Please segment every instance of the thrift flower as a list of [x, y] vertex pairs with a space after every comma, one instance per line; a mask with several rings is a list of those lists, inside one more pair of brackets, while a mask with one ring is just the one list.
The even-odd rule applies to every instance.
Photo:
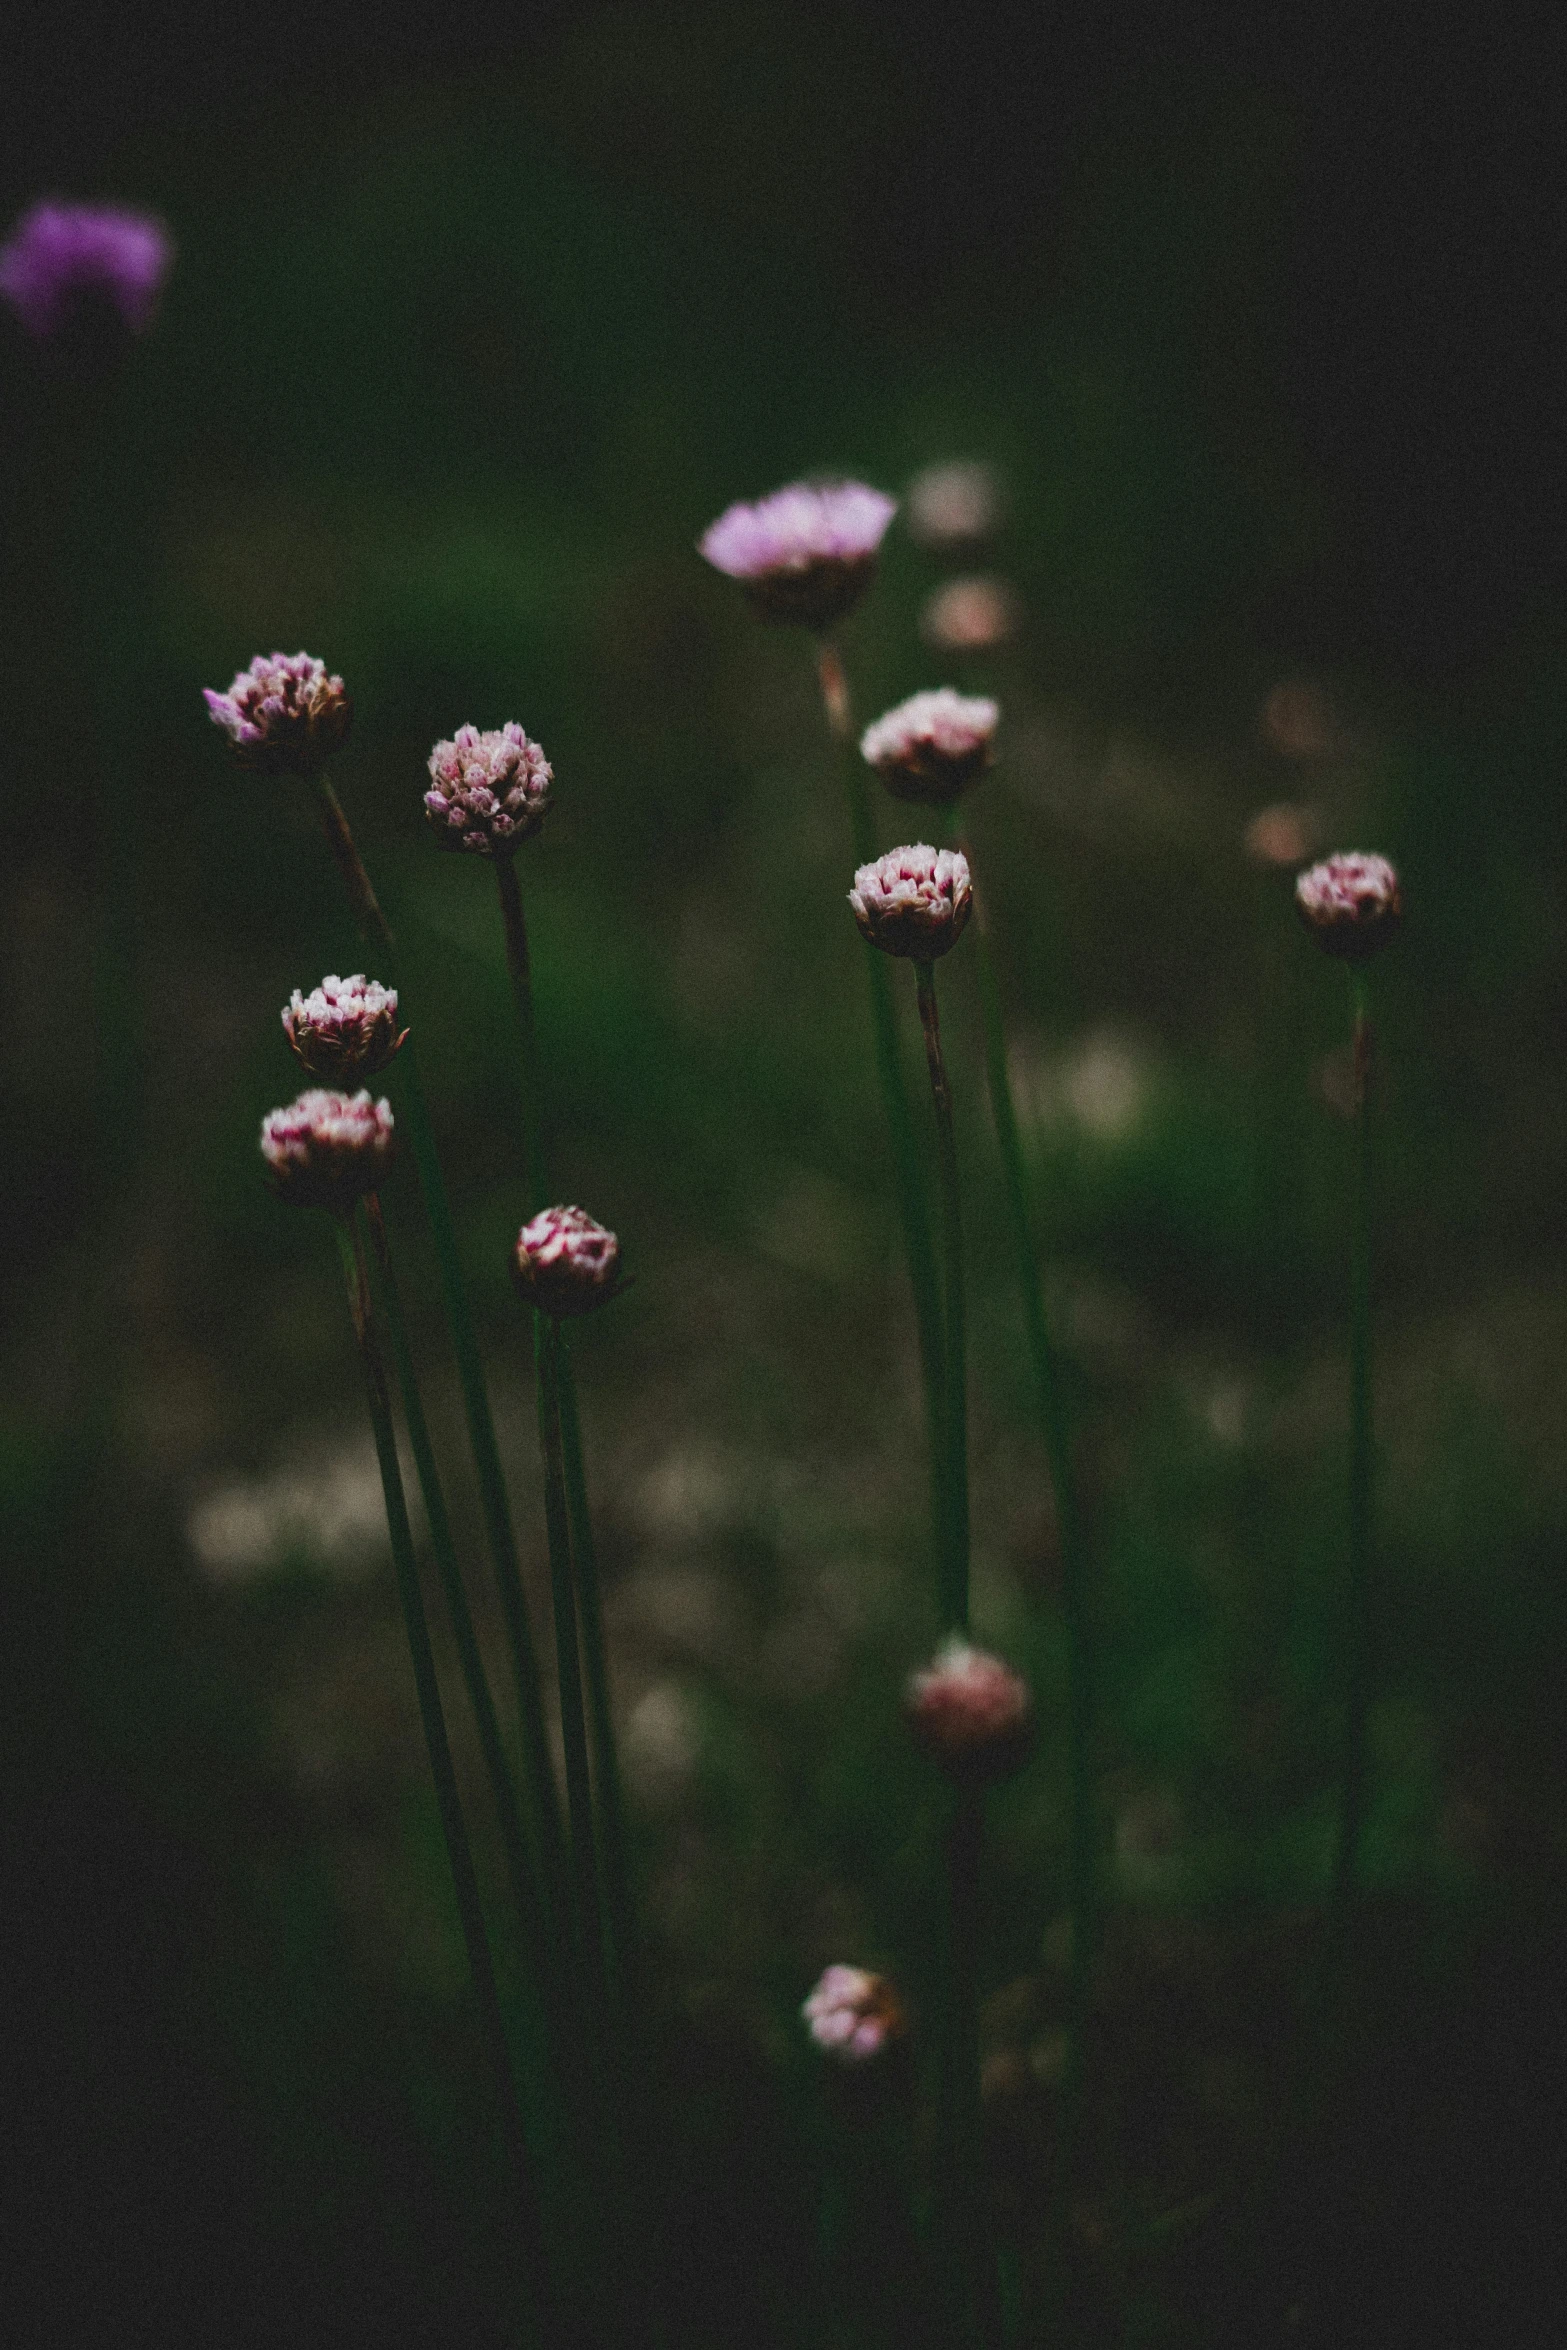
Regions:
[[555, 1206], [540, 1212], [520, 1231], [513, 1254], [514, 1273], [524, 1294], [538, 1310], [553, 1319], [576, 1317], [608, 1301], [621, 1285], [618, 1238], [577, 1206]]
[[860, 2064], [877, 2056], [907, 2033], [907, 2019], [894, 1990], [887, 1978], [846, 1964], [830, 1965], [801, 2007], [813, 2040], [823, 2050], [846, 2064]]
[[338, 1083], [367, 1078], [383, 1071], [408, 1035], [397, 1027], [398, 994], [358, 974], [345, 979], [329, 974], [308, 997], [295, 990], [281, 1020], [291, 1048], [311, 1075]]
[[741, 583], [765, 619], [800, 623], [822, 632], [832, 627], [855, 607], [874, 575], [879, 547], [897, 506], [895, 500], [860, 483], [793, 484], [752, 505], [736, 502], [707, 530], [699, 544], [702, 555], [717, 569]]
[[353, 707], [340, 676], [329, 675], [321, 661], [301, 651], [298, 655], [257, 655], [248, 668], [237, 673], [226, 695], [207, 688], [203, 693], [211, 719], [227, 733], [236, 762], [247, 770], [269, 775], [289, 773], [308, 779], [315, 776], [348, 735]]
[[1400, 883], [1394, 867], [1382, 856], [1348, 851], [1331, 857], [1298, 876], [1295, 899], [1303, 921], [1326, 953], [1354, 961], [1366, 960], [1391, 940], [1400, 925], [1403, 911]]
[[40, 202], [21, 218], [0, 254], [0, 293], [11, 303], [28, 333], [45, 340], [69, 325], [93, 297], [107, 298], [127, 330], [139, 334], [151, 326], [174, 249], [166, 230], [152, 217], [119, 207], [48, 200]]
[[361, 1195], [378, 1187], [390, 1165], [394, 1149], [392, 1115], [388, 1101], [373, 1102], [367, 1090], [353, 1096], [315, 1088], [302, 1094], [290, 1107], [272, 1110], [262, 1122], [260, 1146], [270, 1180], [279, 1197], [294, 1205], [323, 1207], [344, 1215]]
[[960, 936], [973, 905], [969, 868], [963, 853], [917, 843], [894, 850], [857, 870], [849, 901], [861, 933], [871, 943], [889, 953], [928, 962], [948, 952]]
[[1026, 1759], [1033, 1737], [1033, 1711], [1027, 1683], [1000, 1659], [955, 1637], [943, 1644], [929, 1668], [913, 1675], [906, 1690], [906, 1713], [914, 1739], [950, 1778], [968, 1784], [983, 1784], [1012, 1774]]
[[425, 795], [423, 806], [442, 846], [492, 857], [508, 855], [541, 826], [549, 805], [553, 771], [540, 746], [530, 740], [517, 722], [507, 722], [501, 729], [482, 732], [468, 724], [458, 728], [453, 739], [437, 742], [428, 761], [432, 787]]
[[868, 727], [860, 742], [863, 759], [877, 770], [890, 793], [898, 799], [948, 804], [987, 770], [992, 761], [994, 733], [999, 720], [999, 707], [991, 698], [964, 697], [949, 688], [919, 692]]

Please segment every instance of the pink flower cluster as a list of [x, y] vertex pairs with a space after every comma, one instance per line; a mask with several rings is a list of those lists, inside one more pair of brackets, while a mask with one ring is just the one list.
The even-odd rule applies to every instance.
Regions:
[[1027, 1683], [1000, 1659], [955, 1637], [944, 1643], [929, 1668], [912, 1675], [906, 1691], [906, 1714], [916, 1742], [952, 1779], [981, 1784], [1009, 1775], [1027, 1758], [1033, 1736], [1033, 1710]]
[[459, 727], [452, 739], [437, 742], [428, 760], [432, 787], [424, 796], [425, 810], [443, 846], [489, 856], [507, 855], [539, 828], [548, 809], [554, 773], [544, 753], [515, 721], [484, 733], [469, 724]]
[[45, 200], [35, 205], [19, 222], [0, 254], [0, 289], [30, 333], [43, 340], [60, 331], [93, 295], [107, 297], [127, 331], [140, 334], [153, 322], [163, 283], [173, 259], [173, 245], [165, 229], [154, 218], [118, 207]]
[[367, 1090], [354, 1095], [314, 1088], [300, 1095], [292, 1105], [271, 1111], [262, 1121], [260, 1146], [270, 1180], [279, 1196], [293, 1205], [325, 1207], [343, 1215], [362, 1194], [378, 1187], [391, 1163], [394, 1147], [394, 1122], [388, 1101], [373, 1102]]
[[348, 735], [353, 707], [340, 676], [329, 675], [321, 661], [301, 651], [294, 656], [258, 654], [247, 669], [237, 673], [226, 695], [207, 688], [203, 694], [212, 720], [226, 732], [240, 766], [264, 774], [292, 773], [305, 778], [315, 776]]
[[405, 1040], [408, 1031], [397, 1029], [397, 992], [359, 974], [344, 979], [330, 974], [306, 997], [296, 989], [281, 1019], [290, 1046], [310, 1074], [338, 1084], [375, 1075], [385, 1068]]
[[1398, 875], [1386, 857], [1359, 852], [1346, 852], [1330, 857], [1299, 876], [1296, 885], [1296, 903], [1302, 918], [1324, 951], [1352, 961], [1366, 960], [1392, 939], [1402, 920], [1402, 896]]
[[932, 961], [952, 949], [966, 924], [972, 907], [972, 888], [968, 864], [962, 853], [917, 843], [894, 850], [857, 870], [849, 901], [859, 928], [868, 941], [886, 952], [924, 962]]
[[877, 2056], [907, 2032], [907, 2020], [891, 1984], [884, 1977], [852, 1966], [837, 1963], [827, 1968], [803, 2004], [801, 2012], [817, 2045], [842, 2061], [855, 2065]]
[[699, 550], [709, 563], [744, 586], [765, 618], [827, 630], [855, 606], [874, 574], [879, 545], [896, 510], [896, 501], [861, 483], [818, 484], [796, 483], [754, 504], [735, 503], [704, 533]]
[[617, 1236], [578, 1207], [561, 1205], [542, 1210], [520, 1231], [513, 1255], [514, 1273], [525, 1295], [538, 1310], [553, 1319], [576, 1317], [610, 1300], [620, 1285], [620, 1254]]
[[896, 798], [938, 804], [951, 802], [990, 766], [1000, 707], [989, 697], [963, 697], [949, 687], [916, 693], [866, 729], [861, 741], [862, 756], [877, 772]]

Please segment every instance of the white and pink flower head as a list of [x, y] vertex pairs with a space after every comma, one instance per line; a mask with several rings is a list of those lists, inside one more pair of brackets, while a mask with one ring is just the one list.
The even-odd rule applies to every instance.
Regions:
[[237, 764], [251, 771], [271, 775], [291, 773], [308, 779], [315, 776], [348, 736], [353, 707], [340, 676], [330, 675], [321, 661], [303, 652], [293, 655], [260, 655], [235, 676], [227, 693], [203, 690], [210, 717], [227, 735]]
[[1033, 1741], [1033, 1706], [1027, 1684], [1005, 1661], [954, 1636], [942, 1645], [929, 1668], [915, 1673], [908, 1683], [905, 1700], [906, 1714], [914, 1739], [950, 1778], [967, 1785], [983, 1785], [1011, 1774], [1026, 1760]]
[[972, 907], [972, 888], [968, 864], [961, 852], [916, 844], [899, 848], [857, 869], [849, 903], [864, 938], [885, 952], [927, 963], [951, 950], [966, 924]]
[[984, 773], [992, 763], [994, 738], [1000, 715], [997, 703], [988, 697], [964, 697], [949, 687], [917, 693], [866, 728], [860, 750], [895, 798], [940, 805], [952, 802]]
[[73, 325], [95, 303], [108, 305], [126, 331], [139, 335], [152, 324], [175, 249], [166, 229], [153, 217], [121, 207], [46, 199], [33, 206], [18, 223], [0, 253], [0, 289], [29, 333], [43, 342]]
[[397, 1028], [398, 993], [358, 974], [343, 978], [330, 974], [307, 996], [296, 989], [281, 1019], [290, 1047], [311, 1075], [338, 1085], [369, 1078], [385, 1069], [409, 1033]]
[[324, 1207], [342, 1216], [365, 1193], [378, 1188], [390, 1166], [394, 1150], [394, 1122], [388, 1101], [373, 1102], [367, 1090], [354, 1095], [314, 1088], [300, 1095], [292, 1105], [271, 1111], [262, 1122], [260, 1146], [271, 1183], [278, 1196], [293, 1205]]
[[497, 729], [482, 731], [469, 724], [458, 728], [453, 738], [436, 743], [428, 762], [432, 788], [424, 796], [424, 808], [442, 846], [491, 857], [508, 856], [541, 826], [550, 804], [553, 770], [543, 751], [514, 720]]
[[791, 484], [754, 504], [736, 503], [711, 525], [698, 545], [707, 562], [742, 585], [765, 618], [826, 631], [855, 607], [873, 578], [881, 542], [897, 507], [894, 499], [861, 483]]
[[1401, 923], [1403, 909], [1400, 881], [1392, 864], [1380, 855], [1348, 851], [1328, 858], [1297, 877], [1296, 904], [1304, 923], [1326, 953], [1356, 962], [1367, 959], [1392, 940]]
[[521, 1290], [536, 1309], [554, 1320], [580, 1316], [609, 1301], [623, 1285], [617, 1236], [578, 1207], [561, 1205], [543, 1210], [521, 1229], [513, 1253], [513, 1270]]
[[800, 2010], [814, 2041], [826, 2053], [853, 2067], [877, 2058], [907, 2034], [907, 2017], [891, 1983], [883, 1976], [843, 1963], [828, 1966]]

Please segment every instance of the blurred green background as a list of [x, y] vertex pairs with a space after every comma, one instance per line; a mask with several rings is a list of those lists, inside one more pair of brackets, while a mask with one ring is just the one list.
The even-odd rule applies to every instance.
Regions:
[[[636, 1286], [583, 1331], [580, 1375], [651, 1955], [681, 2343], [871, 2342], [816, 2287], [819, 2089], [795, 2011], [834, 1958], [891, 1968], [919, 2010], [935, 1983], [939, 1798], [903, 1748], [898, 1696], [934, 1632], [912, 1329], [845, 905], [851, 858], [806, 646], [766, 630], [693, 552], [718, 510], [811, 469], [907, 491], [924, 467], [972, 459], [994, 469], [1000, 517], [979, 545], [936, 548], [897, 523], [845, 656], [864, 718], [928, 684], [994, 691], [1003, 754], [968, 806], [975, 868], [988, 891], [1049, 1287], [1072, 1377], [1102, 1649], [1097, 1787], [1106, 1910], [1091, 2064], [1093, 2126], [1075, 2216], [1085, 2341], [1473, 2341], [1505, 2305], [1516, 2340], [1544, 2309], [1563, 1855], [1556, 1716], [1567, 1599], [1559, 398], [1541, 291], [1560, 255], [1552, 83], [1523, 54], [1490, 86], [1458, 52], [993, 15], [919, 43], [879, 13], [562, 8], [372, 44], [344, 10], [202, 38], [175, 14], [71, 55], [36, 27], [8, 102], [10, 216], [41, 189], [114, 195], [159, 211], [179, 246], [162, 320], [110, 382], [65, 377], [6, 320], [1, 1427], [14, 2339], [505, 2340], [504, 2193], [326, 1222], [267, 1195], [254, 1144], [261, 1112], [298, 1089], [277, 1022], [287, 994], [363, 958], [303, 791], [239, 776], [199, 700], [258, 650], [307, 646], [347, 678], [358, 706], [337, 782], [404, 954], [541, 1622], [542, 1514], [521, 1331], [504, 1256], [520, 1215], [518, 1108], [501, 944], [488, 876], [437, 855], [419, 810], [431, 741], [514, 716], [544, 742], [558, 801], [523, 861], [560, 1192], [619, 1230]], [[1035, 1680], [1040, 1752], [997, 1806], [984, 2041], [998, 2208], [1037, 2255], [1051, 2167], [1064, 1992], [1064, 1661], [1043, 1457], [1010, 1275], [970, 968], [944, 968], [950, 1057], [969, 1190], [977, 1624]], [[1407, 931], [1377, 970], [1379, 1435], [1383, 1447], [1367, 1899], [1352, 2059], [1326, 2122], [1249, 2235], [1202, 2201], [1264, 2148], [1326, 1876], [1341, 1684], [1347, 1001], [1290, 912], [1291, 860], [1363, 844], [1404, 875]], [[468, 1558], [480, 1557], [453, 1380], [411, 1167], [390, 1209]], [[956, 576], [999, 583], [1013, 618], [998, 642], [961, 649], [931, 599]]]

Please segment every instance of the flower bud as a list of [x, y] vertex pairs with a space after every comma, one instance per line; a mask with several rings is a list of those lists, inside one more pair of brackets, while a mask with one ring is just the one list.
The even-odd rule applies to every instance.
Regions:
[[1297, 877], [1295, 902], [1304, 922], [1325, 952], [1352, 961], [1365, 961], [1393, 938], [1402, 920], [1402, 894], [1397, 873], [1387, 859], [1375, 854], [1345, 852], [1328, 858]]
[[453, 738], [436, 743], [428, 763], [432, 786], [424, 798], [425, 810], [442, 846], [492, 857], [508, 855], [540, 828], [549, 805], [554, 773], [542, 750], [515, 721], [482, 733], [470, 724], [458, 728]]
[[537, 1309], [554, 1320], [582, 1315], [609, 1301], [621, 1284], [618, 1238], [579, 1207], [561, 1205], [542, 1210], [520, 1231], [513, 1255], [514, 1273], [523, 1292]]
[[891, 1983], [885, 1977], [846, 1964], [829, 1965], [800, 2010], [818, 2047], [845, 2064], [858, 2065], [876, 2057], [907, 2034], [907, 2017]]
[[368, 1078], [383, 1070], [406, 1039], [407, 1031], [397, 1031], [397, 993], [358, 974], [345, 979], [329, 974], [307, 998], [296, 989], [281, 1018], [289, 1044], [306, 1069], [314, 1076], [337, 1085]]
[[290, 1107], [272, 1110], [262, 1122], [260, 1146], [275, 1192], [290, 1204], [325, 1207], [342, 1215], [365, 1193], [378, 1187], [390, 1166], [394, 1148], [392, 1115], [388, 1101], [373, 1102], [367, 1090], [354, 1095], [314, 1088], [302, 1094]]
[[237, 673], [226, 695], [206, 688], [203, 694], [212, 720], [228, 734], [235, 759], [242, 768], [267, 775], [289, 773], [308, 779], [316, 775], [348, 736], [353, 707], [340, 676], [329, 675], [320, 661], [303, 652], [293, 655], [256, 656], [247, 669]]
[[752, 505], [736, 502], [708, 529], [699, 544], [706, 561], [745, 587], [763, 618], [827, 630], [853, 610], [873, 578], [880, 544], [896, 508], [896, 501], [860, 483], [793, 484]]
[[1007, 1776], [1023, 1765], [1034, 1737], [1032, 1701], [1025, 1681], [1000, 1659], [954, 1636], [941, 1646], [929, 1668], [912, 1675], [906, 1690], [906, 1713], [914, 1739], [951, 1779], [969, 1785], [981, 1785]]
[[948, 687], [916, 694], [868, 727], [861, 740], [861, 752], [895, 798], [941, 805], [952, 802], [990, 767], [999, 708], [993, 699], [962, 697]]
[[897, 849], [858, 869], [848, 899], [861, 932], [870, 943], [889, 953], [927, 962], [947, 953], [959, 938], [971, 912], [972, 894], [968, 864], [961, 853], [917, 843]]

